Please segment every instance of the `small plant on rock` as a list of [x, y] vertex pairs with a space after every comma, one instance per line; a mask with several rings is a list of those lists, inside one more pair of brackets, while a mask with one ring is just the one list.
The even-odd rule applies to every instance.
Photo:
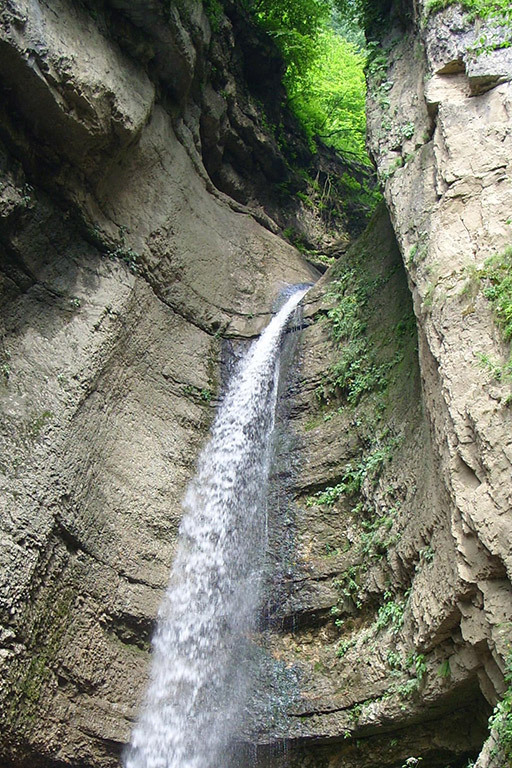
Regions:
[[451, 671], [449, 659], [445, 659], [440, 666], [437, 673], [439, 677], [446, 678], [450, 677], [451, 675]]
[[507, 657], [505, 673], [504, 677], [507, 687], [502, 699], [496, 706], [489, 720], [490, 729], [495, 733], [497, 744], [493, 751], [493, 757], [499, 753], [507, 762], [503, 765], [512, 765], [512, 647]]
[[503, 334], [505, 341], [512, 342], [512, 246], [509, 246], [501, 253], [487, 259], [479, 275], [487, 281], [483, 292], [493, 307], [498, 324]]
[[415, 672], [417, 680], [421, 681], [423, 678], [427, 669], [425, 661], [425, 655], [423, 654], [412, 653], [408, 657], [406, 661], [406, 668], [413, 668]]
[[342, 658], [351, 647], [355, 644], [355, 640], [347, 639], [340, 642], [336, 651], [337, 658]]
[[400, 601], [391, 600], [391, 592], [385, 591], [384, 596], [386, 601], [379, 609], [375, 625], [377, 632], [391, 625], [393, 629], [393, 633], [397, 633], [403, 625], [404, 621], [404, 614], [409, 592], [408, 591]]
[[402, 768], [415, 768], [420, 765], [420, 761], [423, 759], [420, 757], [414, 757], [410, 756], [412, 757], [407, 758], [405, 762], [403, 763]]

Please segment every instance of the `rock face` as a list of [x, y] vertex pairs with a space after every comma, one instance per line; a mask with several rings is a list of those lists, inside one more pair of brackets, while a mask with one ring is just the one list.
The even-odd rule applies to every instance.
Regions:
[[[370, 99], [370, 144], [383, 178], [393, 224], [408, 271], [408, 279], [419, 324], [419, 354], [425, 410], [433, 435], [440, 478], [446, 488], [454, 552], [452, 558], [458, 582], [445, 597], [454, 606], [453, 620], [467, 648], [477, 649], [482, 666], [478, 671], [480, 689], [492, 705], [504, 690], [502, 674], [509, 651], [511, 604], [510, 437], [509, 385], [494, 378], [484, 360], [505, 363], [508, 355], [497, 330], [490, 306], [474, 276], [486, 259], [502, 252], [510, 243], [509, 211], [512, 200], [511, 169], [512, 131], [510, 126], [512, 58], [509, 48], [501, 47], [500, 29], [470, 22], [455, 8], [427, 18], [419, 38], [410, 33], [397, 42], [391, 37], [388, 43], [391, 47], [385, 73], [389, 106], [377, 98], [384, 82], [377, 77]], [[419, 639], [433, 643], [437, 622], [430, 617], [421, 619]], [[403, 159], [390, 174], [390, 155]], [[419, 20], [427, 13], [421, 6], [415, 9]], [[487, 52], [492, 39], [498, 49]]]
[[[473, 56], [483, 31], [454, 8], [430, 16], [417, 4], [402, 28], [397, 10], [370, 70], [369, 141], [387, 199], [361, 238], [346, 252], [349, 232], [361, 228], [355, 207], [329, 234], [321, 215], [276, 194], [274, 183], [298, 184], [256, 101], [260, 100], [305, 162], [309, 152], [280, 108], [280, 62], [273, 49], [246, 21], [235, 4], [226, 3], [226, 15], [207, 17], [199, 3], [7, 0], [0, 11], [0, 235], [2, 315], [0, 366], [2, 523], [0, 543], [0, 759], [5, 766], [116, 766], [144, 690], [151, 630], [173, 556], [181, 498], [208, 428], [219, 389], [221, 346], [258, 334], [283, 283], [315, 280], [319, 275], [277, 232], [291, 222], [300, 234], [342, 255], [308, 296], [298, 373], [288, 394], [287, 470], [277, 463], [275, 481], [288, 499], [287, 518], [275, 526], [274, 577], [259, 643], [271, 669], [261, 686], [283, 707], [247, 724], [240, 764], [384, 768], [420, 764], [425, 768], [463, 768], [482, 751], [493, 705], [503, 696], [512, 622], [509, 385], [494, 376], [508, 354], [481, 286], [484, 260], [509, 245], [511, 204], [510, 47]], [[490, 740], [477, 763], [482, 768], [507, 764]], [[332, 174], [338, 161], [326, 155], [319, 173]]]
[[[392, 9], [385, 36], [369, 67], [369, 145], [381, 178], [393, 228], [382, 211], [359, 241], [319, 283], [309, 304], [310, 327], [304, 332], [302, 379], [298, 386], [293, 423], [298, 434], [295, 529], [297, 558], [282, 616], [285, 629], [294, 617], [294, 632], [271, 630], [265, 642], [276, 658], [298, 669], [300, 682], [284, 728], [292, 740], [282, 765], [375, 766], [465, 766], [478, 758], [478, 766], [509, 766], [510, 756], [497, 729], [481, 750], [488, 734], [487, 717], [507, 689], [512, 619], [510, 386], [503, 373], [509, 355], [483, 289], [486, 260], [510, 246], [512, 128], [510, 124], [512, 60], [509, 47], [477, 52], [483, 36], [501, 46], [503, 29], [490, 30], [453, 8], [431, 15], [417, 4], [402, 23], [399, 9]], [[259, 732], [263, 765], [276, 734]], [[416, 327], [407, 344], [407, 313], [411, 295]]]
[[[193, 91], [199, 88], [210, 34], [208, 22], [198, 3], [164, 18], [162, 4], [130, 3], [124, 16], [121, 2], [93, 11], [78, 3], [26, 1], [3, 4], [0, 55], [2, 78], [2, 117], [0, 223], [2, 313], [0, 398], [2, 407], [1, 640], [2, 761], [10, 765], [116, 765], [144, 688], [149, 636], [171, 563], [182, 495], [216, 403], [222, 337], [249, 337], [260, 330], [282, 285], [312, 280], [317, 274], [294, 248], [269, 230], [278, 228], [261, 210], [253, 212], [216, 189], [203, 166], [200, 151], [201, 113]], [[124, 48], [109, 33], [113, 17]], [[135, 48], [139, 37], [147, 48]]]

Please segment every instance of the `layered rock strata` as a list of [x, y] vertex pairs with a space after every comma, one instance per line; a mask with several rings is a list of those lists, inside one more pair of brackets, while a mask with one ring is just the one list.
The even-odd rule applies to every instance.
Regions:
[[[510, 120], [512, 61], [502, 28], [489, 28], [454, 7], [435, 14], [416, 4], [404, 18], [403, 9], [392, 9], [384, 38], [370, 65], [368, 108], [370, 148], [382, 181], [393, 228], [376, 219], [364, 236], [319, 284], [309, 312], [313, 323], [304, 333], [303, 372], [293, 423], [303, 445], [298, 450], [296, 533], [297, 560], [282, 624], [294, 615], [294, 632], [271, 632], [266, 642], [276, 658], [297, 669], [302, 681], [286, 725], [293, 747], [286, 757], [293, 765], [380, 766], [420, 765], [430, 768], [471, 764], [501, 766], [507, 763], [497, 731], [481, 751], [488, 734], [487, 717], [507, 690], [512, 615], [510, 498], [510, 387], [504, 374], [509, 354], [485, 291], [485, 262], [510, 245], [512, 135]], [[364, 333], [380, 362], [385, 384], [372, 377], [372, 358], [362, 358], [359, 372], [350, 361], [358, 329], [343, 322], [364, 290]], [[405, 347], [396, 335], [411, 294], [417, 329], [417, 347]], [[366, 286], [347, 278], [351, 269], [363, 276]], [[273, 738], [260, 731], [261, 748]]]
[[[0, 358], [2, 523], [0, 608], [1, 758], [6, 766], [116, 765], [144, 690], [152, 625], [171, 564], [183, 493], [217, 399], [222, 339], [246, 339], [260, 331], [281, 285], [318, 277], [296, 250], [275, 234], [290, 223], [310, 241], [343, 255], [307, 298], [300, 373], [289, 393], [290, 434], [284, 443], [290, 465], [278, 476], [290, 505], [272, 558], [281, 578], [270, 596], [259, 640], [271, 669], [265, 681], [274, 705], [241, 733], [246, 764], [397, 768], [413, 757], [425, 768], [461, 768], [478, 756], [488, 735], [487, 718], [504, 691], [512, 608], [510, 580], [510, 386], [494, 377], [509, 355], [481, 286], [482, 264], [510, 243], [510, 64], [498, 28], [484, 51], [474, 56], [485, 31], [454, 8], [430, 15], [419, 5], [394, 12], [371, 71], [368, 113], [370, 147], [382, 180], [388, 209], [380, 208], [365, 235], [345, 254], [349, 239], [339, 222], [329, 234], [321, 215], [271, 190], [285, 177], [289, 191], [298, 188], [274, 133], [265, 129], [258, 98], [306, 163], [307, 149], [279, 111], [279, 58], [232, 4], [225, 15], [208, 19], [199, 4], [8, 0], [1, 9], [0, 228], [2, 319]], [[504, 765], [491, 741], [479, 757], [479, 767]], [[336, 159], [325, 159], [322, 173], [335, 174]], [[344, 224], [357, 231], [354, 209]]]
[[[150, 633], [172, 560], [183, 492], [208, 428], [218, 392], [221, 337], [250, 338], [266, 323], [273, 301], [283, 285], [315, 279], [316, 273], [293, 247], [270, 231], [278, 228], [263, 211], [251, 211], [216, 188], [201, 162], [201, 112], [194, 98], [203, 81], [211, 28], [198, 2], [164, 14], [164, 3], [97, 4], [95, 8], [68, 2], [43, 3], [26, 1], [3, 4], [0, 55], [2, 78], [0, 226], [2, 321], [0, 361], [2, 525], [0, 561], [2, 760], [5, 765], [116, 765], [144, 691]], [[122, 46], [110, 32], [114, 17]]]

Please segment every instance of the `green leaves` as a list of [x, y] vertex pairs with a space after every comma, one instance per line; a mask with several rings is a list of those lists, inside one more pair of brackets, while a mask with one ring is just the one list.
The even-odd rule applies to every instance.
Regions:
[[498, 19], [503, 24], [512, 22], [512, 10], [509, 0], [430, 0], [427, 5], [427, 12], [433, 12], [438, 11], [456, 3], [461, 5], [463, 9], [470, 13], [471, 18], [479, 17], [485, 19], [491, 18]]
[[273, 38], [281, 51], [286, 65], [284, 83], [288, 94], [290, 106], [302, 124], [311, 143], [315, 136], [344, 153], [352, 154], [361, 162], [370, 164], [365, 148], [365, 86], [364, 71], [365, 57], [354, 42], [350, 42], [337, 31], [343, 29], [338, 18], [333, 22], [333, 5], [327, 0], [247, 0], [247, 7], [257, 23]]
[[480, 272], [480, 276], [488, 281], [483, 292], [492, 305], [500, 328], [506, 341], [512, 341], [512, 246], [508, 246], [504, 252], [491, 257], [485, 261], [484, 268]]
[[385, 593], [386, 602], [379, 608], [375, 625], [377, 632], [391, 625], [393, 633], [396, 634], [402, 628], [404, 621], [404, 614], [410, 592], [408, 590], [400, 601], [390, 600], [391, 596], [389, 592]]
[[246, 6], [256, 21], [268, 34], [274, 38], [283, 55], [287, 68], [287, 75], [297, 78], [303, 77], [317, 54], [318, 39], [321, 31], [327, 23], [330, 15], [330, 0], [247, 0]]
[[468, 18], [471, 22], [478, 18], [487, 20], [486, 27], [479, 38], [471, 48], [474, 55], [512, 47], [512, 6], [509, 0], [429, 0], [426, 7], [426, 14], [442, 10], [454, 4], [459, 4], [468, 14]]
[[510, 765], [512, 761], [512, 649], [510, 649], [506, 661], [506, 665], [504, 677], [507, 688], [504, 693], [502, 699], [496, 706], [489, 720], [489, 726], [495, 733], [497, 740], [497, 744], [490, 755], [494, 756], [500, 752], [507, 761], [506, 765]]
[[305, 127], [310, 136], [318, 136], [326, 143], [345, 153], [353, 154], [361, 162], [369, 163], [365, 147], [366, 120], [365, 115], [365, 96], [366, 92], [364, 70], [365, 57], [354, 44], [345, 40], [331, 29], [325, 29], [317, 38], [317, 54], [306, 71], [301, 75], [288, 68], [285, 76], [285, 82], [293, 109]]
[[[376, 355], [374, 342], [366, 334], [367, 305], [369, 300], [386, 282], [390, 275], [372, 278], [366, 273], [364, 263], [351, 264], [340, 262], [343, 270], [332, 283], [330, 295], [334, 299], [333, 306], [327, 312], [331, 337], [340, 347], [340, 354], [338, 359], [329, 369], [317, 393], [319, 400], [328, 402], [331, 396], [342, 395], [350, 405], [356, 405], [363, 395], [372, 392], [383, 392], [388, 384], [390, 372], [403, 358], [403, 353], [398, 345], [394, 356], [383, 360]], [[403, 341], [406, 333], [414, 330], [414, 326], [406, 327], [405, 319], [397, 330], [397, 341]]]

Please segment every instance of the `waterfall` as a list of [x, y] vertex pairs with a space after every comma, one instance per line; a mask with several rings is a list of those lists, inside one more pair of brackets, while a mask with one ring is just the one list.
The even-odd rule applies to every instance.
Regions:
[[302, 286], [296, 289], [276, 314], [260, 337], [250, 348], [230, 383], [212, 428], [211, 438], [200, 456], [196, 474], [186, 493], [177, 551], [168, 589], [160, 609], [154, 638], [151, 677], [142, 713], [134, 729], [124, 761], [125, 768], [224, 768], [229, 741], [240, 721], [244, 705], [244, 690], [247, 684], [244, 673], [244, 652], [258, 612], [262, 560], [265, 546], [265, 509], [278, 383], [280, 342], [288, 320], [307, 290]]

